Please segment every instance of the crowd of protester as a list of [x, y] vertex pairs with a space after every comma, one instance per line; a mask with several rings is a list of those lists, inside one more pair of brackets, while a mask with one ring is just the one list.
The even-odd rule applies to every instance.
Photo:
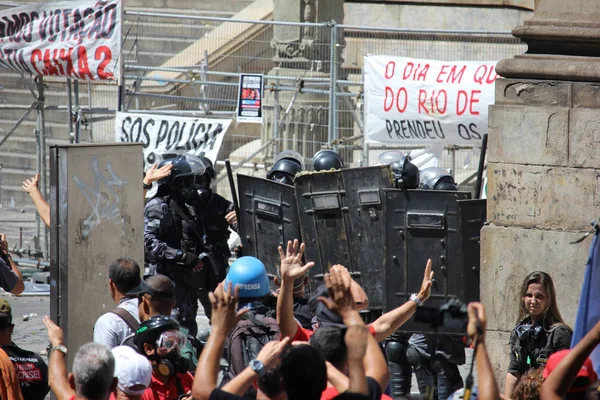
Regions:
[[[358, 311], [369, 301], [343, 265], [333, 266], [325, 277], [324, 287], [312, 307], [312, 326], [306, 329], [294, 316], [303, 314], [298, 288], [304, 288], [306, 275], [313, 263], [302, 264], [304, 245], [294, 241], [279, 250], [281, 258], [277, 293], [271, 293], [265, 267], [253, 257], [242, 257], [231, 265], [226, 278], [209, 296], [211, 307], [211, 334], [203, 345], [170, 316], [175, 304], [175, 285], [167, 276], [155, 275], [142, 280], [140, 266], [131, 258], [119, 258], [109, 266], [109, 289], [118, 308], [99, 317], [94, 330], [93, 341], [77, 349], [70, 373], [66, 366], [67, 350], [62, 329], [48, 318], [44, 319], [50, 341], [48, 367], [39, 355], [19, 348], [12, 340], [12, 312], [8, 301], [0, 298], [0, 365], [1, 375], [0, 396], [4, 399], [43, 399], [50, 389], [58, 399], [212, 399], [303, 399], [386, 398], [390, 374], [384, 353], [379, 344], [412, 316], [420, 302], [426, 302], [430, 294], [432, 277], [431, 262], [426, 266], [422, 285], [417, 293], [418, 301], [410, 300], [367, 325]], [[452, 394], [449, 398], [514, 399], [594, 399], [600, 397], [597, 378], [588, 356], [600, 342], [600, 323], [573, 349], [569, 350], [570, 330], [560, 318], [552, 279], [546, 273], [536, 272], [528, 276], [523, 283], [520, 320], [511, 337], [509, 374], [515, 378], [515, 383], [507, 380], [505, 394], [500, 394], [486, 348], [486, 317], [483, 305], [474, 302], [468, 305], [467, 337], [475, 352], [477, 382]], [[517, 346], [518, 339], [526, 330], [529, 336]], [[518, 363], [525, 354], [536, 359]], [[534, 330], [540, 324], [544, 332]]]

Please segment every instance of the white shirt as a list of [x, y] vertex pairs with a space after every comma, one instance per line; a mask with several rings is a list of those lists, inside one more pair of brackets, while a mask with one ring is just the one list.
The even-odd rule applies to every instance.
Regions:
[[[94, 342], [103, 344], [112, 349], [113, 348], [120, 345], [126, 337], [134, 333], [134, 332], [122, 318], [111, 312], [109, 312], [102, 315], [97, 321], [94, 327], [93, 336], [93, 340]], [[138, 308], [138, 302], [137, 298], [123, 298], [116, 307], [124, 309], [127, 311], [139, 322]]]

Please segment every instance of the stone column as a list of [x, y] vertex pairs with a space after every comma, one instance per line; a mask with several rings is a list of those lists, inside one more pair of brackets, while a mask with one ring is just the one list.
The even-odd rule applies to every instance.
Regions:
[[488, 225], [482, 231], [481, 266], [481, 298], [486, 307], [488, 319], [488, 347], [502, 393], [508, 364], [509, 334], [516, 323], [521, 282], [528, 273], [537, 270], [547, 271], [555, 281], [561, 314], [571, 327], [574, 323], [590, 241], [569, 245], [590, 228], [589, 223], [600, 215], [600, 65], [600, 4], [595, 0], [537, 0], [533, 18], [513, 30], [513, 34], [528, 44], [528, 53], [498, 63], [497, 71], [503, 78], [496, 82], [495, 105], [491, 106], [489, 117], [488, 174]]
[[[267, 163], [278, 150], [291, 149], [301, 152], [304, 156], [309, 157], [320, 148], [319, 142], [327, 142], [329, 94], [325, 94], [301, 92], [296, 95], [293, 91], [280, 91], [276, 97], [274, 93], [266, 90], [265, 105], [280, 107], [279, 132], [280, 143], [265, 153]], [[274, 25], [271, 47], [276, 51], [273, 58], [274, 67], [268, 74], [295, 78], [299, 80], [312, 77], [328, 79], [330, 75], [331, 57], [331, 27]], [[274, 0], [274, 21], [306, 23], [335, 21], [340, 25], [344, 20], [344, 0]], [[263, 130], [263, 142], [273, 137], [276, 112], [267, 114]], [[338, 68], [341, 63], [342, 46], [338, 46], [336, 56]], [[279, 85], [292, 86], [299, 83], [289, 80], [280, 80]], [[316, 87], [306, 83], [305, 87], [329, 91], [327, 84]], [[343, 34], [339, 28], [337, 43], [343, 44]], [[294, 103], [288, 114], [283, 115], [294, 97]], [[344, 78], [338, 75], [338, 79]]]

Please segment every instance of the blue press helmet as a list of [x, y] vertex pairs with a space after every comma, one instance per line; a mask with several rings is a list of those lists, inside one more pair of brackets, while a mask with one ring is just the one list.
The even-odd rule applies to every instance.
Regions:
[[256, 298], [266, 296], [269, 292], [269, 280], [265, 266], [261, 261], [254, 257], [248, 256], [244, 256], [232, 263], [224, 283], [226, 289], [231, 281], [232, 288], [239, 287], [239, 298]]

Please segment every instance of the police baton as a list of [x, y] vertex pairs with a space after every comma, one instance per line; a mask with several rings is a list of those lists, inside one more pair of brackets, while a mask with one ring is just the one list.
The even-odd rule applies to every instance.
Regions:
[[240, 225], [240, 218], [239, 205], [236, 188], [235, 187], [232, 169], [229, 159], [226, 159], [225, 162], [226, 170], [227, 168], [228, 179], [232, 196], [232, 200], [238, 223], [238, 228]]

